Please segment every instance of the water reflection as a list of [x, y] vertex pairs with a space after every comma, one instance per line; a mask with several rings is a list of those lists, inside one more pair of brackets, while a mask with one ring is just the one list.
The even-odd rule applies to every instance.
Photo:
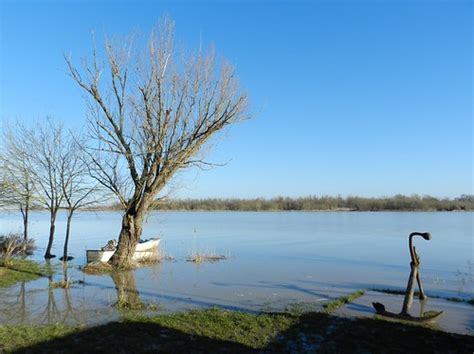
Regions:
[[114, 271], [110, 274], [115, 286], [117, 293], [117, 301], [115, 305], [119, 308], [124, 308], [137, 309], [143, 307], [137, 288], [133, 271]]
[[[54, 267], [49, 261], [44, 264], [44, 269], [47, 276], [34, 281], [26, 282], [22, 282], [8, 289], [1, 289], [0, 298], [0, 323], [17, 324], [82, 324], [93, 321], [94, 317], [104, 316], [104, 311], [100, 310], [89, 311], [86, 307], [85, 295], [81, 300], [81, 291], [85, 287], [77, 282], [71, 282], [68, 273], [70, 268], [67, 263], [63, 264], [62, 270], [59, 274], [61, 281], [55, 281], [53, 269], [56, 268], [56, 273], [60, 268]], [[105, 316], [100, 320], [103, 321], [110, 317]]]

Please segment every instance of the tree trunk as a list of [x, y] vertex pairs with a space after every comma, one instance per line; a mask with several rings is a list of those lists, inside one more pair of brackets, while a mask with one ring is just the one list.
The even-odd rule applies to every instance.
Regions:
[[54, 239], [55, 226], [55, 222], [56, 216], [57, 211], [53, 211], [55, 212], [51, 212], [50, 226], [50, 230], [48, 243], [47, 248], [45, 253], [44, 258], [48, 259], [56, 257], [53, 254], [52, 256], [51, 251]]
[[62, 260], [66, 262], [72, 258], [68, 257], [68, 247], [70, 232], [70, 227], [73, 215], [74, 210], [69, 210], [68, 213], [67, 218], [67, 222], [66, 233], [63, 251], [63, 255], [61, 259]]
[[127, 211], [123, 217], [122, 222], [122, 228], [120, 232], [117, 249], [116, 251], [110, 260], [110, 264], [116, 268], [129, 269], [133, 267], [133, 256], [137, 244], [142, 234], [143, 215], [131, 211]]
[[20, 206], [20, 210], [22, 215], [23, 221], [23, 228], [24, 226], [23, 232], [23, 236], [25, 241], [29, 240], [28, 239], [28, 227], [29, 209], [29, 205], [27, 204], [26, 204], [24, 209], [23, 206]]

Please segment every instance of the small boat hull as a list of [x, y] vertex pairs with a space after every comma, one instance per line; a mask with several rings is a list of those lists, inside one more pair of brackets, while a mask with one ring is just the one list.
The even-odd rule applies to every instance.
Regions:
[[[158, 250], [157, 249], [160, 243], [160, 239], [152, 239], [144, 242], [138, 243], [132, 259], [139, 261], [143, 259], [150, 258], [156, 256]], [[86, 250], [86, 259], [87, 263], [94, 262], [108, 262], [115, 252], [115, 250]]]
[[146, 251], [158, 247], [160, 243], [160, 239], [158, 238], [154, 238], [141, 242], [136, 245], [135, 251], [137, 252]]

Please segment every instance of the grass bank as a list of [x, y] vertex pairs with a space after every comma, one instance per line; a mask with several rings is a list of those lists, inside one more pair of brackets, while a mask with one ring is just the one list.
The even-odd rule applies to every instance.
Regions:
[[327, 353], [348, 352], [352, 353], [367, 352], [383, 352], [387, 353], [414, 352], [472, 352], [474, 348], [474, 337], [451, 334], [423, 327], [370, 319], [360, 319], [352, 320], [335, 317], [325, 312], [314, 312], [298, 314], [290, 313], [273, 313], [251, 314], [219, 309], [207, 309], [153, 317], [133, 316], [120, 321], [91, 328], [56, 325], [36, 326], [0, 326], [0, 346], [6, 353], [15, 352], [53, 353], [57, 352], [72, 353], [132, 352], [136, 353], [155, 352], [191, 353], [237, 352], [243, 353], [256, 352], [294, 352], [298, 353], [315, 352]]
[[362, 290], [358, 290], [358, 291], [352, 293], [346, 296], [342, 296], [326, 304], [324, 304], [324, 308], [327, 313], [331, 313], [335, 311], [339, 308], [351, 302], [364, 295], [366, 291]]
[[50, 275], [51, 271], [41, 266], [37, 263], [30, 260], [12, 259], [7, 263], [0, 259], [0, 288], [5, 288], [10, 287], [14, 285], [19, 282], [25, 281], [29, 281], [34, 280], [41, 277]]

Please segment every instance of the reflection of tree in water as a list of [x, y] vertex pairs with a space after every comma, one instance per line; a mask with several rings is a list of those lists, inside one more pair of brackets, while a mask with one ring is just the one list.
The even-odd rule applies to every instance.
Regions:
[[76, 322], [80, 322], [79, 315], [78, 317], [78, 312], [74, 309], [73, 304], [71, 300], [69, 285], [70, 284], [70, 280], [68, 276], [68, 263], [63, 261], [63, 284], [68, 284], [68, 286], [62, 288], [63, 292], [64, 308], [62, 323], [66, 322], [70, 317]]
[[47, 300], [45, 309], [41, 313], [39, 317], [41, 323], [48, 324], [59, 322], [60, 316], [60, 312], [55, 300], [54, 294], [53, 283], [53, 276], [52, 278], [53, 271], [51, 263], [48, 259], [45, 263], [45, 270], [48, 275], [48, 285], [47, 294], [48, 298]]
[[10, 323], [28, 323], [28, 314], [26, 302], [26, 290], [25, 281], [22, 281], [19, 286], [18, 293], [14, 301], [8, 301], [8, 297], [6, 295], [5, 297], [1, 296], [0, 321], [2, 324], [3, 322]]
[[[10, 301], [6, 298], [2, 298], [0, 311], [1, 315], [0, 318], [2, 323], [28, 324], [35, 323], [47, 324], [58, 323], [81, 323], [81, 313], [74, 305], [70, 288], [55, 288], [55, 283], [52, 276], [52, 266], [48, 261], [45, 266], [46, 273], [49, 274], [46, 289], [28, 289], [26, 282], [21, 282], [18, 287], [18, 293]], [[68, 268], [66, 263], [63, 268], [63, 277], [64, 281], [68, 281]]]
[[19, 309], [18, 313], [19, 315], [19, 319], [22, 323], [26, 323], [27, 319], [27, 315], [28, 313], [26, 309], [26, 291], [25, 284], [26, 282], [22, 281], [24, 282], [21, 282], [19, 294], [17, 298], [17, 302], [19, 306]]
[[117, 292], [117, 307], [122, 308], [138, 309], [143, 307], [138, 290], [137, 289], [134, 276], [133, 271], [114, 271], [110, 274], [115, 285]]

